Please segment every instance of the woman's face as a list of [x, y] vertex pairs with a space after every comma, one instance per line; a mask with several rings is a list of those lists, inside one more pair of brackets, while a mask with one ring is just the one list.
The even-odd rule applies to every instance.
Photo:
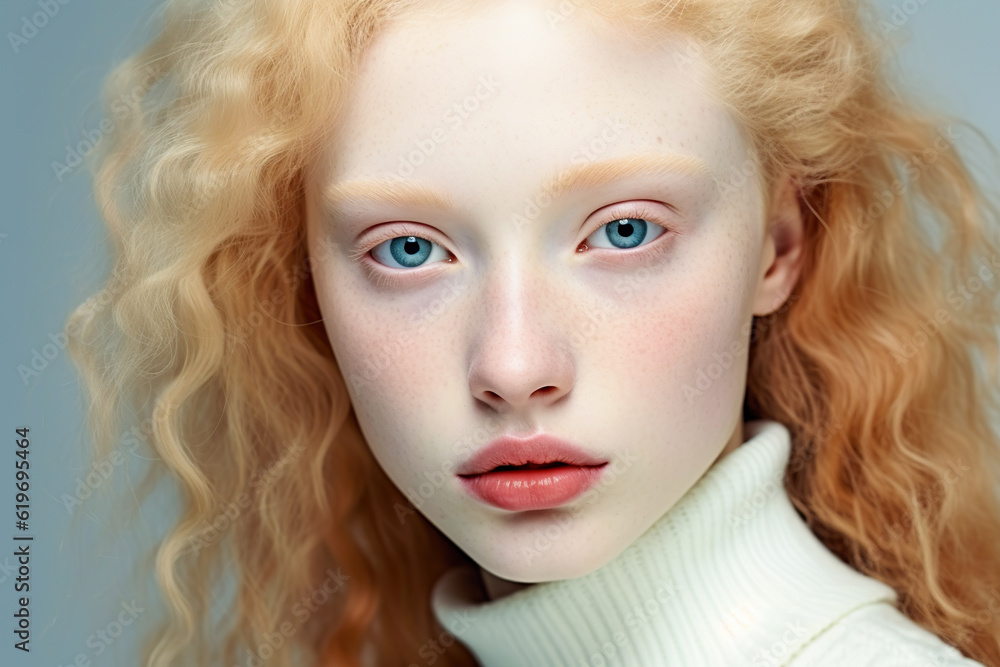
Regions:
[[[584, 575], [618, 555], [679, 499], [722, 454], [740, 443], [751, 316], [776, 311], [798, 275], [768, 227], [787, 225], [797, 206], [766, 210], [746, 140], [730, 115], [714, 100], [698, 51], [678, 36], [656, 42], [627, 34], [578, 9], [568, 14], [539, 2], [479, 3], [464, 15], [415, 16], [393, 23], [373, 42], [345, 105], [336, 117], [324, 157], [310, 171], [307, 212], [310, 254], [324, 323], [365, 437], [385, 473], [425, 516], [490, 574], [517, 582], [536, 582]], [[500, 437], [524, 438], [548, 434], [575, 445], [587, 459], [514, 447], [475, 470], [473, 458]], [[505, 463], [522, 468], [463, 477]], [[407, 508], [399, 508], [400, 522], [413, 519]]]

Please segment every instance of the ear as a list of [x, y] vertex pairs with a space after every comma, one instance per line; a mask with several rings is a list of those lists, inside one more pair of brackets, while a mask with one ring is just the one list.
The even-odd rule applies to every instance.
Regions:
[[782, 306], [795, 287], [801, 272], [804, 255], [804, 225], [800, 205], [799, 189], [796, 178], [786, 174], [776, 179], [766, 220], [765, 236], [763, 241], [761, 271], [754, 303], [753, 315], [760, 316], [770, 314]]

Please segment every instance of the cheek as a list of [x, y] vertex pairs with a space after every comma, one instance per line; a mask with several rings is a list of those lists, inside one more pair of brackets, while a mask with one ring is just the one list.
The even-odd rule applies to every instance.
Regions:
[[[442, 424], [459, 423], [458, 416], [450, 412], [463, 404], [456, 400], [442, 400], [442, 393], [456, 391], [452, 386], [455, 378], [463, 377], [454, 367], [454, 345], [443, 340], [440, 328], [420, 323], [410, 314], [388, 305], [374, 308], [370, 300], [361, 293], [333, 288], [333, 281], [328, 281], [317, 288], [324, 325], [360, 424], [368, 442], [387, 470], [397, 467], [385, 457], [397, 460], [401, 451], [409, 452], [408, 457], [419, 459], [420, 451], [413, 441], [414, 434], [440, 432]], [[402, 464], [413, 465], [420, 462], [408, 460]]]
[[747, 356], [749, 348], [748, 305], [745, 279], [739, 271], [731, 271], [717, 284], [706, 290], [701, 298], [691, 303], [685, 322], [689, 335], [685, 339], [688, 344], [683, 359], [678, 360], [683, 405], [688, 409], [712, 419], [717, 418], [727, 422], [733, 410], [741, 407], [745, 390]]
[[[625, 317], [617, 329], [617, 336], [604, 342], [608, 347], [603, 356], [622, 360], [618, 373], [619, 388], [675, 423], [724, 417], [727, 422], [735, 404], [741, 405], [749, 336], [746, 322], [749, 310], [749, 287], [743, 261], [716, 261], [712, 271], [681, 269], [655, 291], [663, 297], [649, 296]], [[702, 267], [710, 266], [700, 259], [691, 264]], [[689, 280], [677, 280], [684, 275], [693, 277]], [[724, 250], [715, 257], [728, 256]]]
[[343, 313], [333, 317], [325, 316], [325, 326], [341, 370], [355, 405], [371, 411], [405, 413], [410, 412], [423, 394], [413, 391], [415, 387], [425, 386], [424, 382], [440, 381], [442, 374], [434, 371], [442, 361], [433, 357], [437, 351], [423, 331], [418, 330], [405, 320], [382, 309], [374, 309], [360, 302], [352, 305], [349, 301], [337, 302]]

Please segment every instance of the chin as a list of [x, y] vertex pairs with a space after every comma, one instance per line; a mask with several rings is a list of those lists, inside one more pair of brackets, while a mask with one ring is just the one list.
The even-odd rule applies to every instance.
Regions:
[[555, 539], [547, 539], [544, 530], [529, 529], [522, 537], [503, 540], [503, 545], [496, 541], [486, 549], [475, 553], [466, 551], [479, 566], [500, 578], [519, 583], [536, 583], [581, 577], [594, 571], [613, 559], [621, 551], [602, 548], [606, 545], [620, 543], [611, 536], [606, 536], [602, 539], [590, 536], [585, 538], [578, 532], [567, 531], [557, 535], [554, 529], [548, 532]]

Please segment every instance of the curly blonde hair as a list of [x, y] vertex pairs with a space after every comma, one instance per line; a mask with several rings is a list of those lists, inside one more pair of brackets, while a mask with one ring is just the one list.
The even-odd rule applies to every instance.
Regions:
[[[155, 549], [155, 574], [169, 615], [144, 652], [145, 666], [291, 664], [296, 655], [313, 665], [409, 665], [430, 640], [446, 636], [429, 609], [430, 586], [446, 568], [470, 560], [419, 514], [400, 523], [395, 508], [410, 504], [381, 471], [363, 440], [317, 308], [303, 224], [304, 169], [317, 156], [367, 45], [383, 24], [420, 3], [397, 0], [168, 0], [157, 36], [113, 71], [105, 87], [106, 106], [155, 72], [154, 81], [88, 155], [97, 200], [113, 241], [113, 273], [104, 291], [72, 312], [65, 330], [89, 398], [89, 434], [100, 458], [112, 452], [123, 420], [145, 417], [156, 462], [141, 489], [166, 475], [181, 493], [182, 515]], [[796, 174], [808, 239], [806, 268], [786, 308], [754, 321], [744, 417], [774, 419], [788, 426], [794, 440], [785, 487], [816, 535], [845, 562], [896, 589], [902, 612], [978, 662], [1000, 667], [1000, 468], [997, 282], [1000, 217], [956, 150], [954, 127], [896, 96], [870, 9], [859, 0], [579, 0], [574, 6], [628, 26], [687, 34], [710, 66], [720, 98], [752, 139], [756, 171], [766, 189], [781, 172]], [[222, 576], [236, 582], [221, 619], [210, 612]], [[436, 659], [440, 665], [475, 665], [469, 652], [457, 644]]]

